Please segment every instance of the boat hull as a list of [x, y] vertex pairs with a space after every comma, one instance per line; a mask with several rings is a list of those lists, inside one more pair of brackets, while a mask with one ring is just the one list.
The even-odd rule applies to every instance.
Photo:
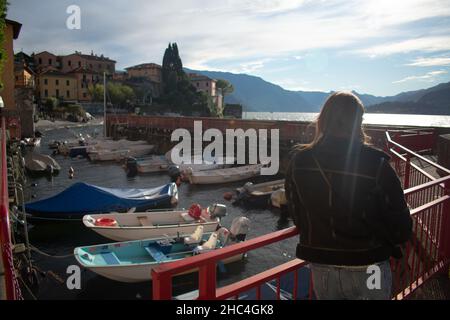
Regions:
[[251, 166], [230, 168], [214, 170], [203, 171], [197, 172], [192, 172], [187, 175], [188, 180], [192, 184], [218, 184], [234, 182], [245, 180], [260, 175], [260, 170], [261, 166], [257, 165]]
[[[127, 283], [136, 283], [150, 281], [152, 280], [152, 269], [162, 264], [148, 264], [132, 265], [99, 266], [90, 266], [86, 268], [95, 273], [111, 280]], [[239, 261], [244, 259], [244, 254], [238, 254], [240, 255], [233, 256], [222, 261], [223, 264], [227, 264]], [[178, 276], [192, 273], [198, 271], [198, 267], [184, 272], [180, 273], [174, 276]], [[80, 263], [77, 254], [75, 256]]]

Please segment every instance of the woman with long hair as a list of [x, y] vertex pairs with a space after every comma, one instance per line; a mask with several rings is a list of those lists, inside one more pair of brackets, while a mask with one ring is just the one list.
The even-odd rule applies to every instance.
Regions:
[[359, 98], [354, 94], [345, 92], [335, 92], [327, 99], [315, 124], [316, 130], [314, 139], [310, 144], [297, 146], [294, 150], [288, 169], [285, 186], [289, 212], [300, 233], [300, 239], [296, 252], [297, 257], [310, 263], [315, 294], [317, 299], [389, 299], [391, 295], [392, 279], [389, 261], [390, 257], [400, 257], [401, 253], [400, 246], [409, 239], [412, 229], [412, 221], [399, 179], [389, 163], [389, 155], [371, 146], [362, 126], [364, 107]]

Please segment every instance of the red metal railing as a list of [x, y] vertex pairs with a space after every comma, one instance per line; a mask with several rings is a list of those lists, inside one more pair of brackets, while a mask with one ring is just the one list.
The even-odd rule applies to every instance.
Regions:
[[[434, 274], [448, 265], [450, 255], [450, 170], [444, 168], [416, 152], [428, 152], [435, 146], [430, 144], [436, 141], [436, 137], [431, 133], [415, 133], [399, 139], [410, 147], [408, 148], [392, 138], [387, 131], [386, 136], [393, 166], [396, 170], [405, 191], [405, 197], [411, 209], [411, 215], [413, 219], [413, 238], [405, 245], [404, 258], [399, 261], [391, 261], [394, 272], [395, 298], [400, 299], [406, 297]], [[418, 161], [428, 165], [429, 169], [438, 170], [444, 173], [445, 177], [437, 178], [416, 165]]]
[[13, 262], [11, 236], [10, 232], [9, 211], [9, 205], [8, 188], [7, 173], [6, 132], [6, 122], [4, 117], [1, 118], [0, 155], [1, 158], [0, 169], [2, 175], [0, 189], [0, 239], [2, 263], [4, 270], [4, 281], [6, 292], [6, 299], [11, 300], [16, 300], [21, 299], [21, 294], [17, 279], [15, 274]]
[[[393, 140], [388, 132], [386, 134], [387, 148], [392, 156], [392, 163], [400, 178], [405, 189], [405, 195], [411, 208], [411, 215], [413, 219], [413, 238], [405, 245], [403, 258], [399, 260], [391, 259], [391, 265], [393, 272], [393, 299], [404, 299], [434, 274], [448, 265], [450, 255], [450, 171], [440, 166]], [[295, 274], [293, 297], [296, 298], [298, 270], [306, 265], [306, 262], [296, 259], [256, 275], [221, 288], [217, 288], [216, 279], [216, 266], [218, 262], [236, 255], [260, 248], [298, 235], [297, 228], [290, 228], [259, 237], [212, 252], [175, 262], [161, 265], [152, 270], [153, 286], [153, 299], [172, 299], [172, 279], [176, 275], [189, 270], [198, 269], [199, 277], [198, 299], [218, 299], [239, 298], [239, 295], [251, 289], [256, 289], [256, 295], [257, 299], [261, 298], [261, 285], [272, 280], [277, 280], [277, 298], [280, 298], [280, 280], [283, 275], [291, 272]], [[408, 139], [408, 145], [418, 151], [431, 150], [434, 139], [429, 132], [424, 134], [420, 132], [407, 137], [402, 136], [403, 141]], [[445, 178], [437, 179], [412, 162], [415, 160], [423, 161], [431, 166], [448, 174]], [[310, 279], [310, 293], [308, 297], [312, 298], [312, 283]], [[425, 139], [422, 141], [412, 141], [412, 139]]]

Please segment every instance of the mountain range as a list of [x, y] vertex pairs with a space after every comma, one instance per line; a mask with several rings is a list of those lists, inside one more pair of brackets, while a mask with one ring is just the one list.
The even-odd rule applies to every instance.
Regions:
[[[243, 105], [244, 111], [261, 112], [319, 112], [324, 102], [331, 92], [309, 91], [295, 91], [287, 90], [278, 85], [269, 82], [259, 77], [246, 74], [236, 74], [227, 72], [209, 71], [202, 71], [186, 69], [187, 72], [202, 74], [214, 79], [223, 79], [231, 83], [234, 88], [233, 92], [225, 97], [225, 103], [237, 103]], [[366, 112], [383, 113], [425, 114], [450, 115], [450, 82], [440, 84], [431, 88], [405, 92], [392, 96], [381, 97], [368, 94], [362, 94], [355, 92], [360, 98], [366, 107]]]

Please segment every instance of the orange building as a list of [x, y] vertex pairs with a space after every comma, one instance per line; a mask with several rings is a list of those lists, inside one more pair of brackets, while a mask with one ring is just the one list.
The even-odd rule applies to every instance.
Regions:
[[69, 72], [79, 68], [85, 68], [97, 72], [101, 73], [105, 72], [110, 75], [114, 74], [115, 70], [115, 63], [117, 62], [101, 55], [99, 56], [93, 53], [90, 55], [83, 54], [80, 52], [76, 52], [73, 54], [59, 57], [60, 63], [60, 67], [62, 72]]
[[146, 63], [142, 64], [126, 68], [128, 74], [128, 78], [145, 78], [153, 82], [160, 83], [162, 82], [162, 68], [160, 65], [153, 63]]

